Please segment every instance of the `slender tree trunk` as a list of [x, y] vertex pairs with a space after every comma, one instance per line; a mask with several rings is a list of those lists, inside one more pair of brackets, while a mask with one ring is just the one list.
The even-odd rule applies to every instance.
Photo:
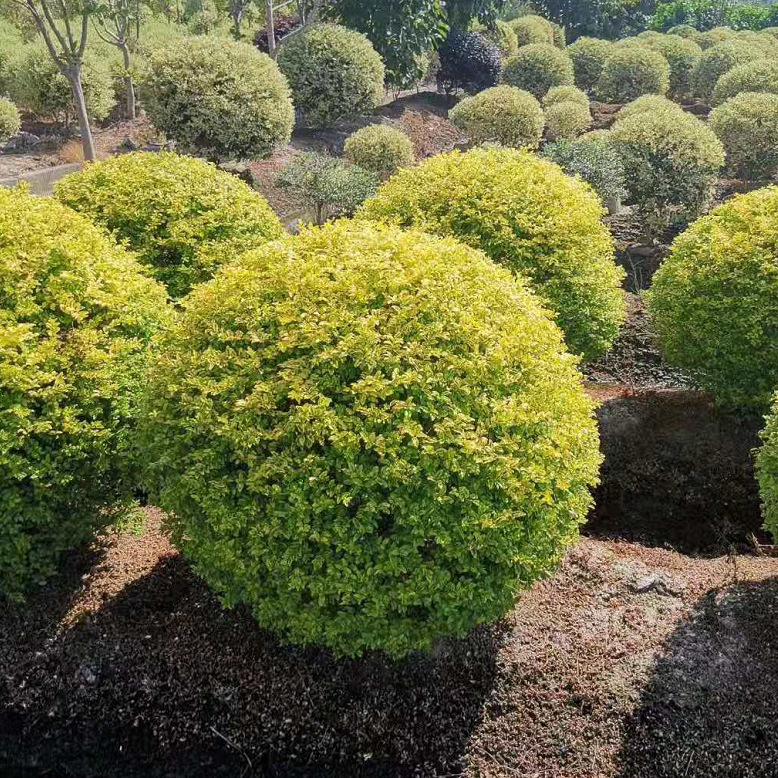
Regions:
[[243, 9], [242, 0], [233, 0], [233, 9], [232, 13], [233, 21], [233, 32], [235, 39], [239, 41], [241, 38], [241, 31], [242, 19], [244, 11]]
[[277, 56], [277, 50], [275, 38], [274, 9], [274, 0], [266, 0], [266, 9], [268, 40], [268, 51], [271, 58], [275, 60]]
[[120, 48], [122, 53], [125, 72], [124, 80], [126, 100], [126, 113], [129, 120], [136, 120], [136, 102], [134, 80], [129, 71], [131, 63], [130, 58], [130, 53], [126, 41]]
[[69, 69], [66, 75], [70, 84], [71, 90], [74, 100], [81, 135], [84, 158], [87, 161], [95, 161], [96, 157], [94, 142], [88, 115], [81, 77], [81, 67], [78, 65]]

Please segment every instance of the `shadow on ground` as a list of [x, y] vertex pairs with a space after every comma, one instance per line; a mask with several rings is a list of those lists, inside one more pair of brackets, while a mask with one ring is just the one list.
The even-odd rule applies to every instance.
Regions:
[[643, 693], [637, 713], [628, 721], [625, 733], [620, 778], [775, 778], [778, 774], [778, 577], [761, 582], [736, 585], [709, 592], [688, 619], [670, 638]]
[[11, 668], [6, 688], [11, 691], [0, 729], [0, 766], [39, 769], [14, 775], [194, 778], [224, 776], [352, 776], [387, 777], [457, 774], [470, 736], [481, 720], [484, 703], [496, 676], [496, 657], [504, 635], [505, 626], [476, 630], [468, 639], [443, 646], [435, 655], [393, 664], [378, 656], [358, 661], [337, 661], [324, 651], [288, 648], [258, 629], [246, 612], [225, 612], [178, 555], [163, 557], [150, 572], [130, 585], [48, 647], [32, 649]]

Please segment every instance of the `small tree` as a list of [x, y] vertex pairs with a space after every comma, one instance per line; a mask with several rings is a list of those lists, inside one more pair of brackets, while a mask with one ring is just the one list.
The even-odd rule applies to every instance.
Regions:
[[[266, 18], [268, 37], [268, 52], [272, 59], [276, 59], [281, 45], [289, 38], [300, 33], [311, 24], [317, 21], [322, 10], [326, 4], [326, 0], [280, 0], [265, 0]], [[275, 34], [275, 18], [276, 12], [291, 5], [295, 5], [300, 19], [300, 25], [277, 40]]]

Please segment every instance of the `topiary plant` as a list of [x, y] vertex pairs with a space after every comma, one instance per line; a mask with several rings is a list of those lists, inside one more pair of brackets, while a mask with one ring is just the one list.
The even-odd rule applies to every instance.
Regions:
[[719, 44], [737, 39], [737, 35], [734, 30], [726, 27], [718, 27], [699, 34], [696, 40], [703, 50], [707, 50]]
[[11, 138], [18, 134], [21, 126], [21, 120], [19, 112], [15, 105], [10, 101], [4, 98], [0, 97], [0, 143], [5, 143]]
[[574, 82], [573, 64], [566, 52], [560, 50], [549, 44], [531, 44], [520, 48], [517, 55], [506, 60], [503, 64], [501, 75], [501, 82], [529, 92], [540, 100], [552, 87], [564, 85], [572, 86]]
[[697, 118], [678, 109], [637, 112], [618, 120], [611, 131], [612, 141], [623, 162], [626, 174], [626, 185], [632, 202], [636, 204], [653, 227], [660, 228], [675, 220], [687, 220], [698, 215], [710, 199], [718, 175], [724, 164], [724, 151], [722, 145], [710, 129]]
[[693, 40], [675, 35], [659, 35], [645, 41], [646, 45], [660, 54], [667, 60], [670, 70], [669, 92], [677, 99], [682, 99], [690, 96], [693, 90], [693, 76], [698, 63], [702, 55], [702, 48]]
[[772, 536], [774, 541], [778, 541], [778, 397], [766, 419], [766, 426], [761, 434], [763, 443], [756, 460], [756, 467], [763, 507], [764, 524], [765, 528]]
[[512, 28], [508, 23], [498, 19], [492, 29], [480, 23], [476, 23], [471, 27], [472, 31], [481, 34], [495, 46], [503, 59], [514, 55], [518, 52], [519, 44], [516, 34]]
[[710, 127], [723, 144], [726, 154], [728, 164], [743, 177], [750, 179], [770, 179], [774, 173], [778, 172], [778, 95], [774, 94], [745, 92], [734, 97], [712, 111], [709, 121]]
[[588, 129], [592, 121], [592, 117], [588, 105], [584, 106], [580, 102], [566, 101], [567, 102], [554, 103], [547, 108], [545, 112], [548, 137], [553, 140], [564, 138], [573, 139], [579, 136]]
[[203, 155], [212, 160], [267, 157], [277, 145], [289, 143], [294, 122], [294, 115], [288, 85], [273, 61], [250, 45], [219, 38], [199, 37], [156, 50], [151, 54], [141, 82], [141, 95], [151, 122], [169, 137], [175, 139], [179, 150], [183, 152]]
[[289, 39], [280, 50], [279, 65], [291, 85], [295, 105], [307, 124], [314, 127], [331, 127], [340, 120], [359, 115], [372, 113], [383, 98], [385, 73], [383, 62], [365, 35], [335, 24], [318, 24]]
[[557, 86], [550, 89], [544, 97], [542, 103], [545, 108], [558, 103], [574, 102], [588, 109], [590, 104], [588, 96], [581, 90], [574, 86]]
[[465, 133], [474, 144], [494, 142], [507, 146], [537, 148], [541, 141], [545, 124], [545, 118], [539, 103], [531, 93], [510, 86], [497, 86], [463, 100], [449, 112], [449, 117], [453, 124]]
[[542, 44], [555, 45], [555, 35], [553, 25], [546, 19], [537, 15], [531, 14], [519, 17], [508, 22], [517, 37], [518, 46], [521, 47], [531, 44]]
[[358, 212], [358, 218], [382, 221], [456, 238], [487, 253], [495, 261], [526, 277], [555, 313], [571, 350], [589, 359], [601, 354], [611, 346], [624, 316], [624, 299], [620, 286], [624, 273], [614, 264], [614, 248], [610, 233], [602, 222], [602, 204], [588, 186], [564, 175], [559, 168], [527, 151], [503, 149], [475, 149], [463, 154], [458, 152], [435, 156], [412, 170], [403, 171], [381, 187], [375, 197]]
[[638, 44], [631, 43], [626, 45], [615, 46], [604, 67], [596, 88], [597, 96], [603, 100], [615, 103], [626, 103], [646, 94], [666, 95], [670, 84], [670, 66], [663, 56], [642, 43]]
[[594, 90], [600, 78], [605, 65], [613, 50], [614, 45], [610, 41], [587, 37], [581, 37], [567, 47], [566, 50], [573, 63], [575, 84], [580, 88], [587, 91]]
[[404, 132], [385, 125], [370, 125], [359, 130], [348, 137], [344, 146], [344, 156], [355, 165], [385, 178], [395, 173], [399, 168], [411, 166], [414, 162], [414, 151], [412, 142]]
[[440, 67], [438, 73], [438, 84], [449, 94], [462, 90], [471, 93], [476, 93], [496, 85], [499, 78], [501, 62], [500, 54], [496, 46], [481, 34], [474, 32], [467, 33], [452, 29], [439, 51]]
[[124, 155], [93, 164], [57, 183], [55, 194], [60, 201], [77, 211], [84, 213], [135, 251], [157, 279], [164, 283], [173, 299], [183, 297], [195, 285], [209, 279], [225, 260], [283, 234], [283, 227], [264, 198], [234, 176], [202, 161], [172, 153], [138, 153]]
[[719, 78], [713, 93], [712, 104], [717, 107], [731, 98], [745, 92], [773, 93], [778, 95], [778, 61], [762, 59], [736, 66]]
[[763, 57], [763, 55], [752, 47], [745, 43], [737, 41], [730, 41], [718, 44], [703, 52], [693, 75], [693, 89], [694, 95], [702, 99], [708, 100], [712, 98], [715, 87], [720, 78], [734, 67]]
[[680, 106], [667, 98], [660, 95], [648, 94], [650, 95], [644, 95], [622, 107], [617, 114], [617, 120], [622, 120], [638, 114], [646, 112], [651, 113], [657, 112], [674, 111], [681, 112], [684, 110]]
[[672, 251], [654, 277], [652, 288], [647, 294], [648, 305], [666, 360], [691, 374], [704, 389], [713, 393], [725, 405], [766, 408], [778, 383], [778, 245], [778, 187], [768, 187], [733, 199], [698, 221], [674, 243]]
[[0, 441], [0, 597], [18, 599], [28, 587], [51, 575], [62, 552], [79, 546], [112, 521], [123, 506], [130, 504], [137, 481], [133, 452], [138, 396], [147, 340], [168, 318], [165, 289], [144, 275], [135, 259], [84, 218], [49, 198], [33, 198], [23, 189], [0, 189]]
[[247, 604], [262, 627], [277, 631], [292, 643], [323, 645], [345, 656], [379, 649], [398, 657], [501, 617], [512, 607], [518, 592], [555, 568], [586, 515], [601, 457], [592, 406], [556, 326], [526, 287], [480, 253], [457, 242], [415, 233], [341, 221], [250, 253], [192, 295], [183, 314], [165, 338], [152, 367], [143, 440], [153, 495], [169, 514], [176, 544], [227, 605]]
[[673, 35], [697, 41], [701, 34], [693, 25], [687, 24], [680, 24], [672, 27], [667, 30], [667, 35]]

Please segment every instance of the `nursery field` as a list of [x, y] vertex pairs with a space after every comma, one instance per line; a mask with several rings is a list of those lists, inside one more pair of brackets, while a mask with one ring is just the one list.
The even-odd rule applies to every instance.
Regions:
[[0, 0], [0, 778], [53, 778], [778, 778], [778, 7], [711, 0], [577, 5], [509, 0], [193, 0], [186, 2]]

